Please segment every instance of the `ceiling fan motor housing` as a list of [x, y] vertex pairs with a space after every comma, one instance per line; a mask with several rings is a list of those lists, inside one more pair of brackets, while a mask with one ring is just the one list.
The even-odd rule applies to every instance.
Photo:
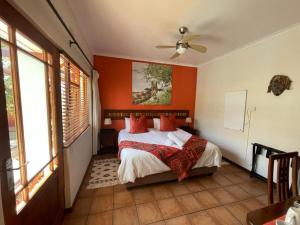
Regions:
[[182, 34], [182, 35], [188, 32], [188, 28], [184, 26], [181, 26], [179, 29], [180, 34]]

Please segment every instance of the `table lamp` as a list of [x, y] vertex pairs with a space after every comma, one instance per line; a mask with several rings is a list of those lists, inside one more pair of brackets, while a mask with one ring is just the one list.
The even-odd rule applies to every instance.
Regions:
[[105, 118], [104, 123], [104, 125], [108, 126], [112, 124], [111, 118]]
[[190, 125], [192, 122], [192, 118], [190, 117], [186, 117], [185, 122], [187, 125], [187, 126], [191, 126]]

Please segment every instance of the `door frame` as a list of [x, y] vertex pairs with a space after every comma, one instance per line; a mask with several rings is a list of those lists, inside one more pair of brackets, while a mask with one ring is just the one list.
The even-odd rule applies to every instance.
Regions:
[[[54, 224], [60, 224], [63, 219], [65, 205], [64, 182], [64, 166], [63, 153], [61, 107], [60, 71], [60, 64], [59, 60], [60, 52], [58, 47], [50, 41], [30, 22], [11, 5], [5, 0], [0, 0], [0, 8], [5, 10], [0, 10], [0, 17], [3, 18], [6, 22], [20, 31], [48, 52], [52, 54], [53, 64], [53, 84], [55, 88], [54, 100], [56, 130], [53, 144], [56, 145], [58, 164], [58, 168], [57, 168], [29, 201], [19, 215], [22, 215], [22, 211], [26, 210], [26, 208], [30, 208], [40, 200], [47, 190], [46, 185], [57, 183], [58, 212], [54, 220]], [[3, 208], [5, 223], [7, 225], [12, 225], [19, 224], [20, 221], [13, 219], [16, 217], [15, 204], [15, 195], [13, 191], [9, 191], [7, 179], [6, 168], [4, 161], [5, 160], [11, 157], [10, 152], [8, 127], [7, 118], [4, 81], [2, 78], [3, 71], [2, 70], [2, 66], [0, 66], [0, 142], [0, 166], [1, 188]], [[43, 207], [47, 207], [44, 204]]]

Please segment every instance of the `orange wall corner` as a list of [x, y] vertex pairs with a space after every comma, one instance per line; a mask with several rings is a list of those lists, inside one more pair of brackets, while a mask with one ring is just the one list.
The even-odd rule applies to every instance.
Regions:
[[[104, 109], [155, 109], [182, 109], [189, 110], [190, 116], [194, 117], [197, 74], [197, 68], [177, 65], [172, 65], [173, 69], [172, 90], [172, 99], [170, 105], [134, 105], [132, 102], [132, 98], [131, 94], [132, 90], [132, 62], [136, 61], [138, 60], [133, 60], [94, 55], [94, 67], [99, 73], [99, 89], [102, 112], [102, 116]], [[112, 128], [119, 130], [124, 128], [124, 121], [120, 120], [113, 120]], [[184, 121], [179, 121], [180, 126]], [[102, 127], [104, 127], [103, 122], [104, 117], [102, 120]]]

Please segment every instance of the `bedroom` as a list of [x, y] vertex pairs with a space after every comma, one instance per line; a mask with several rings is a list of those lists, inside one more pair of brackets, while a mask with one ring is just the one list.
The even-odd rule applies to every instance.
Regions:
[[[299, 133], [299, 85], [300, 31], [299, 2], [294, 0], [283, 1], [277, 0], [243, 2], [236, 0], [222, 2], [202, 0], [174, 1], [118, 1], [0, 0], [0, 37], [1, 57], [0, 108], [1, 112], [0, 139], [0, 178], [1, 184], [0, 207], [0, 225], [97, 224], [168, 224], [247, 224], [247, 215], [252, 224], [264, 224], [255, 221], [261, 207], [271, 207], [269, 196], [273, 189], [267, 186], [274, 180], [268, 173], [270, 156], [300, 151]], [[167, 154], [181, 155], [179, 160], [160, 154], [162, 147]], [[195, 153], [191, 164], [184, 153], [188, 150]], [[269, 221], [285, 214], [286, 210], [276, 215], [265, 216]], [[134, 134], [134, 129], [141, 130], [145, 133]], [[193, 147], [201, 149], [200, 154], [193, 151]], [[292, 191], [288, 193], [294, 195], [296, 189], [292, 184]], [[178, 171], [178, 165], [189, 167]]]

